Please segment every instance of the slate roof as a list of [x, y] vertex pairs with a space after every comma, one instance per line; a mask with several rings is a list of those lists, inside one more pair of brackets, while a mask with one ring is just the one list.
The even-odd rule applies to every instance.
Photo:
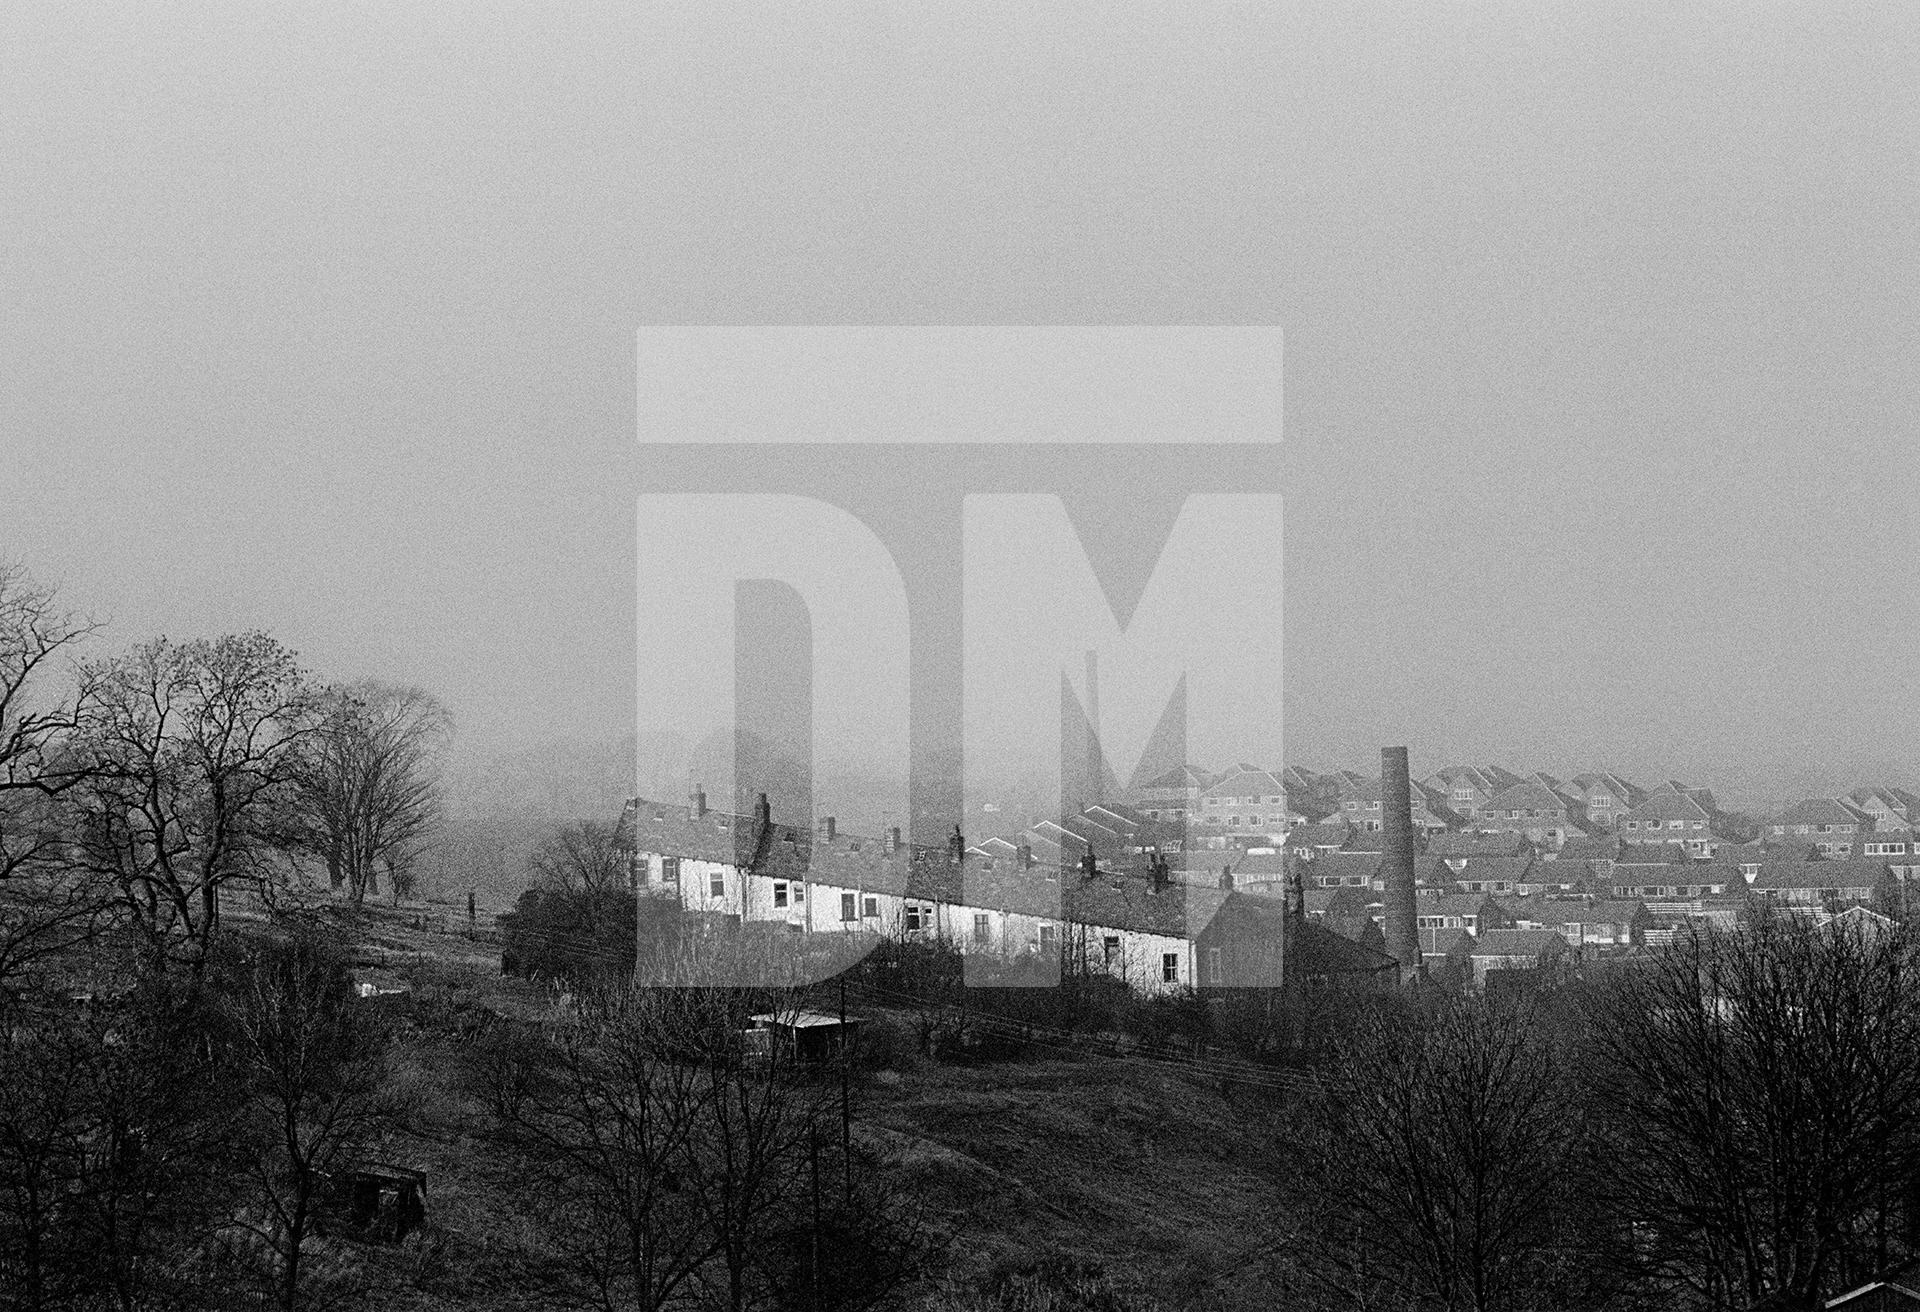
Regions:
[[1212, 782], [1212, 776], [1197, 766], [1186, 764], [1174, 768], [1138, 786], [1138, 790], [1197, 790], [1206, 788]]
[[1873, 820], [1871, 816], [1837, 799], [1821, 798], [1810, 798], [1797, 803], [1766, 822], [1769, 826], [1776, 825], [1854, 825], [1857, 830], [1871, 827]]
[[1317, 856], [1303, 867], [1303, 873], [1309, 879], [1328, 876], [1350, 877], [1359, 874], [1370, 880], [1379, 873], [1383, 860], [1381, 853], [1335, 852]]
[[1350, 835], [1351, 826], [1343, 823], [1311, 823], [1295, 826], [1286, 833], [1284, 841], [1289, 846], [1344, 846]]
[[1615, 834], [1570, 836], [1550, 858], [1560, 860], [1613, 860], [1622, 848], [1622, 842]]
[[1464, 944], [1470, 947], [1473, 941], [1473, 935], [1463, 928], [1429, 928], [1417, 930], [1418, 934], [1422, 955], [1444, 957], [1457, 947]]
[[1750, 886], [1756, 892], [1814, 889], [1863, 890], [1870, 892], [1887, 876], [1887, 862], [1877, 859], [1850, 859], [1819, 861], [1766, 861]]
[[1279, 777], [1270, 772], [1242, 765], [1207, 787], [1203, 795], [1207, 798], [1239, 799], [1251, 796], [1263, 802], [1266, 797], [1285, 797], [1285, 787]]
[[623, 834], [637, 850], [743, 867], [755, 862], [756, 873], [774, 879], [805, 879], [838, 887], [936, 901], [986, 907], [1064, 920], [1183, 937], [1199, 931], [1233, 894], [1213, 887], [1179, 885], [1155, 891], [1142, 862], [1117, 870], [1105, 868], [1089, 882], [1073, 864], [1038, 863], [1023, 870], [1016, 861], [971, 857], [956, 863], [948, 849], [905, 845], [890, 853], [882, 840], [841, 833], [830, 843], [811, 829], [775, 823], [762, 836], [754, 819], [715, 812], [696, 817], [689, 808], [639, 799], [629, 803], [622, 820]]
[[1438, 857], [1514, 856], [1531, 849], [1523, 834], [1509, 831], [1489, 834], [1467, 833], [1442, 833], [1433, 835], [1428, 841], [1427, 854]]
[[1497, 914], [1500, 910], [1500, 905], [1491, 895], [1482, 893], [1449, 893], [1437, 895], [1428, 895], [1417, 898], [1416, 905], [1419, 915], [1470, 915], [1479, 916], [1486, 913], [1489, 907]]
[[1541, 783], [1524, 781], [1499, 791], [1480, 805], [1482, 810], [1510, 811], [1516, 809], [1526, 812], [1536, 810], [1543, 813], [1542, 818], [1566, 814], [1578, 808], [1577, 804]]
[[1288, 970], [1290, 974], [1318, 977], [1383, 974], [1399, 967], [1394, 958], [1315, 923], [1296, 924], [1288, 950]]
[[1527, 930], [1497, 929], [1484, 931], [1478, 937], [1471, 954], [1474, 958], [1501, 957], [1534, 957], [1565, 950], [1568, 945], [1563, 936], [1551, 930]]
[[1550, 927], [1574, 924], [1630, 924], [1645, 911], [1644, 901], [1628, 899], [1597, 900], [1534, 898], [1508, 900], [1502, 905], [1516, 919], [1525, 919]]

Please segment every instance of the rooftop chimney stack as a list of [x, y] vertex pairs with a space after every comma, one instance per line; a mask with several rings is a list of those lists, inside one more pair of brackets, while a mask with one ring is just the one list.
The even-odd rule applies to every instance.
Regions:
[[1381, 749], [1384, 847], [1383, 873], [1385, 878], [1384, 935], [1387, 952], [1399, 962], [1401, 983], [1411, 983], [1419, 971], [1421, 955], [1418, 937], [1410, 773], [1407, 747], [1385, 747]]
[[763, 832], [771, 828], [771, 811], [768, 793], [762, 792], [757, 795], [756, 808], [756, 819]]
[[696, 818], [704, 818], [707, 813], [707, 796], [702, 785], [696, 785], [692, 798], [692, 808]]
[[1021, 870], [1026, 870], [1031, 868], [1034, 862], [1031, 844], [1019, 844], [1017, 848], [1017, 857], [1018, 865]]
[[835, 817], [829, 816], [822, 819], [819, 826], [820, 835], [825, 842], [830, 844], [835, 841], [837, 830]]

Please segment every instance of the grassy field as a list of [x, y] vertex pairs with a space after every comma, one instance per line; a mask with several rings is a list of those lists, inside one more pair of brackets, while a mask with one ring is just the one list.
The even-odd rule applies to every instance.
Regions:
[[[982, 1064], [937, 1064], [896, 1043], [897, 1059], [864, 1077], [855, 1096], [855, 1136], [881, 1151], [945, 1248], [901, 1304], [934, 1312], [1089, 1310], [1124, 1312], [1154, 1308], [1252, 1309], [1276, 1306], [1268, 1271], [1276, 1235], [1273, 1206], [1284, 1103], [1268, 1089], [1228, 1088], [1176, 1066], [1131, 1059], [1068, 1055]], [[445, 930], [414, 927], [414, 913], [382, 909], [369, 914], [359, 978], [411, 992], [394, 1006], [402, 1028], [405, 1077], [417, 1085], [423, 1110], [414, 1133], [394, 1136], [381, 1152], [429, 1174], [430, 1232], [396, 1248], [341, 1243], [329, 1256], [348, 1283], [363, 1283], [378, 1306], [421, 1309], [540, 1307], [529, 1276], [542, 1257], [537, 1237], [515, 1215], [516, 1181], [481, 1137], [480, 1109], [464, 1095], [458, 1075], [465, 1050], [492, 1015], [531, 1020], [553, 1013], [553, 992], [499, 974], [497, 950]], [[905, 1018], [865, 1009], [880, 1025], [906, 1032]]]

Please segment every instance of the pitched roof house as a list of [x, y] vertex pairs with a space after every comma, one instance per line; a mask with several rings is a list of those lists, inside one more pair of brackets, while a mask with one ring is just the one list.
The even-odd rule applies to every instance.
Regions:
[[1807, 911], [1836, 910], [1846, 906], [1872, 903], [1879, 888], [1894, 878], [1885, 860], [1856, 858], [1829, 860], [1774, 860], [1765, 862], [1749, 888], [1755, 896], [1791, 909]]
[[1585, 772], [1574, 776], [1559, 790], [1581, 803], [1588, 819], [1598, 829], [1612, 829], [1621, 816], [1645, 799], [1647, 792], [1617, 775], [1607, 772]]
[[1532, 841], [1556, 847], [1568, 838], [1590, 832], [1579, 803], [1540, 783], [1523, 781], [1498, 791], [1481, 803], [1469, 819], [1475, 827], [1485, 830], [1505, 830], [1523, 834]]
[[1864, 787], [1854, 790], [1841, 800], [1871, 817], [1877, 831], [1914, 829], [1920, 822], [1920, 797], [1899, 788]]
[[1766, 835], [1773, 839], [1802, 839], [1827, 856], [1848, 857], [1858, 854], [1859, 835], [1874, 831], [1875, 820], [1870, 814], [1838, 799], [1810, 798], [1797, 803], [1770, 819], [1766, 825]]
[[1571, 947], [1624, 948], [1641, 944], [1652, 920], [1644, 903], [1637, 900], [1594, 901], [1582, 899], [1526, 898], [1502, 903], [1515, 929], [1545, 929], [1561, 934]]
[[1478, 935], [1470, 953], [1473, 970], [1473, 983], [1484, 988], [1489, 971], [1527, 969], [1563, 958], [1569, 950], [1565, 936], [1550, 930], [1496, 929]]
[[1201, 793], [1195, 817], [1208, 825], [1217, 826], [1230, 835], [1249, 835], [1284, 834], [1288, 827], [1288, 803], [1285, 786], [1279, 776], [1270, 771], [1252, 768], [1238, 768], [1210, 785]]
[[1704, 855], [1715, 843], [1714, 826], [1718, 811], [1708, 790], [1688, 788], [1671, 780], [1619, 817], [1616, 830], [1628, 842], [1674, 842], [1688, 845], [1696, 855]]

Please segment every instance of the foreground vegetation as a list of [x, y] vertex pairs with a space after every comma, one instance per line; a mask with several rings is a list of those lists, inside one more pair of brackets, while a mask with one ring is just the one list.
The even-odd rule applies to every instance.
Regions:
[[[605, 1308], [1127, 1312], [1161, 1307], [1351, 1309], [1803, 1308], [1920, 1255], [1920, 931], [1901, 923], [1767, 918], [1602, 970], [1516, 973], [1493, 995], [1321, 985], [1223, 998], [1143, 999], [1066, 961], [1058, 988], [968, 988], [960, 957], [942, 944], [878, 944], [811, 988], [642, 987], [707, 954], [785, 949], [702, 925], [628, 891], [611, 832], [588, 824], [558, 829], [536, 855], [533, 888], [487, 942], [470, 906], [449, 934], [377, 901], [382, 879], [397, 902], [434, 831], [434, 756], [448, 726], [429, 698], [402, 689], [325, 684], [264, 635], [143, 644], [50, 679], [53, 661], [91, 631], [16, 571], [0, 569], [0, 1304], [23, 1308]], [[742, 1041], [750, 1016], [845, 1009], [860, 1022], [857, 1041], [820, 1063]], [[372, 1168], [425, 1172], [425, 1224], [360, 1192]]]

